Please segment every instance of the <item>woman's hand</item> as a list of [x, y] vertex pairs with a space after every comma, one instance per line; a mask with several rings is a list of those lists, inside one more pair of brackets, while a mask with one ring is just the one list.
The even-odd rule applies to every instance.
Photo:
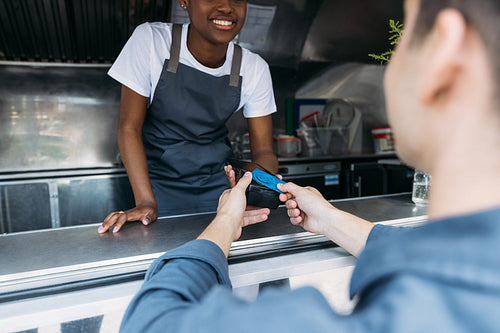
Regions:
[[125, 223], [129, 221], [141, 221], [144, 225], [148, 225], [152, 222], [156, 220], [158, 216], [158, 211], [155, 203], [146, 202], [138, 205], [134, 208], [124, 211], [113, 212], [108, 215], [105, 219], [103, 223], [98, 230], [99, 233], [104, 233], [114, 225], [113, 231], [114, 233], [118, 232]]
[[236, 185], [235, 172], [232, 167], [231, 165], [227, 165], [223, 167], [227, 178], [230, 184], [231, 189], [232, 188]]

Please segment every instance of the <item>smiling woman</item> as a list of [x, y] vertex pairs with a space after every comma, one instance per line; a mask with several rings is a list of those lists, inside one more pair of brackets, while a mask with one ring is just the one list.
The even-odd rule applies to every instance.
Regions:
[[[261, 57], [231, 42], [244, 26], [246, 14], [246, 1], [236, 0], [179, 0], [180, 7], [188, 12], [190, 23], [182, 26], [163, 23], [144, 23], [137, 28], [108, 73], [123, 85], [122, 92], [118, 136], [119, 148], [135, 197], [136, 207], [123, 212], [113, 212], [108, 215], [99, 230], [101, 234], [114, 225], [113, 231], [117, 232], [125, 222], [141, 220], [146, 226], [161, 216], [212, 211], [216, 209], [220, 194], [230, 186], [224, 170], [224, 162], [233, 155], [227, 139], [226, 122], [233, 113], [241, 109], [247, 119], [252, 149], [252, 160], [272, 171], [277, 172], [278, 162], [273, 150], [271, 115], [276, 109], [269, 67]], [[228, 170], [227, 177], [234, 177], [234, 173]]]
[[220, 0], [216, 1], [196, 0], [180, 0], [179, 3], [188, 13], [190, 20], [190, 27], [188, 37], [188, 48], [196, 59], [208, 67], [216, 68], [222, 65], [225, 59], [226, 50], [228, 43], [232, 41], [241, 30], [244, 24], [246, 16], [247, 5], [245, 0]]

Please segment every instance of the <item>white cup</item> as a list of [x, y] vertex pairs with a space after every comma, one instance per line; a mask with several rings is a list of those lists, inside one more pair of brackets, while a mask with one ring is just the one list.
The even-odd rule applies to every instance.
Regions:
[[277, 150], [278, 156], [283, 157], [296, 157], [301, 151], [301, 141], [299, 138], [292, 136], [282, 136], [277, 138]]

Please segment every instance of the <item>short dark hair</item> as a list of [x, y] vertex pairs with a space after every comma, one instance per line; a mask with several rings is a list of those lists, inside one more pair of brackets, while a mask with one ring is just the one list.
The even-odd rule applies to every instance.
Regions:
[[500, 35], [500, 0], [420, 0], [419, 12], [416, 21], [412, 38], [412, 43], [417, 43], [423, 39], [431, 30], [439, 13], [446, 8], [452, 8], [458, 10], [464, 17], [468, 25], [474, 28], [481, 37], [487, 49], [489, 55], [490, 63], [494, 72], [493, 75], [497, 88], [497, 101], [500, 100]]

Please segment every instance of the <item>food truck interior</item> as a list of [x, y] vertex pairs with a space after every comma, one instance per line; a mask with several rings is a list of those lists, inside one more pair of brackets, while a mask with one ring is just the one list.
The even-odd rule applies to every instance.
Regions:
[[[9, 307], [9, 315], [0, 310], [0, 321], [15, 331], [43, 327], [54, 313], [62, 316], [58, 323], [106, 313], [99, 304], [113, 301], [121, 312], [132, 295], [121, 295], [118, 288], [139, 283], [148, 264], [162, 252], [195, 237], [209, 221], [212, 213], [161, 219], [148, 228], [133, 223], [117, 235], [97, 236], [97, 226], [109, 212], [134, 206], [133, 194], [121, 161], [116, 140], [120, 85], [105, 74], [136, 26], [146, 21], [186, 22], [187, 18], [175, 0], [61, 0], [27, 1], [3, 0], [0, 4], [0, 236], [0, 306]], [[389, 19], [402, 20], [402, 1], [336, 0], [248, 0], [248, 19], [236, 42], [263, 57], [270, 66], [278, 111], [273, 116], [274, 133], [277, 153], [288, 140], [298, 144], [291, 152], [279, 154], [279, 172], [285, 180], [318, 188], [328, 200], [335, 200], [339, 206], [380, 222], [418, 223], [425, 219], [425, 212], [414, 207], [408, 194], [412, 188], [413, 170], [400, 162], [393, 150], [390, 134], [382, 146], [372, 134], [373, 129], [387, 129], [382, 82], [385, 67], [372, 60], [367, 54], [385, 52], [391, 47], [388, 40]], [[251, 227], [233, 247], [230, 258], [233, 285], [241, 287], [348, 266], [354, 260], [321, 238], [287, 224], [283, 208], [277, 208], [267, 225]], [[235, 154], [241, 159], [248, 159], [248, 134], [240, 111], [227, 124]], [[97, 295], [92, 307], [82, 303], [71, 307], [72, 293]], [[285, 262], [283, 255], [293, 256], [294, 265], [277, 272], [275, 261]], [[55, 302], [51, 297], [58, 297], [59, 306], [49, 311], [45, 302]], [[85, 325], [94, 325], [104, 332], [106, 323], [87, 321]], [[306, 263], [308, 259], [326, 256], [323, 262]], [[25, 309], [30, 301], [30, 313]]]

